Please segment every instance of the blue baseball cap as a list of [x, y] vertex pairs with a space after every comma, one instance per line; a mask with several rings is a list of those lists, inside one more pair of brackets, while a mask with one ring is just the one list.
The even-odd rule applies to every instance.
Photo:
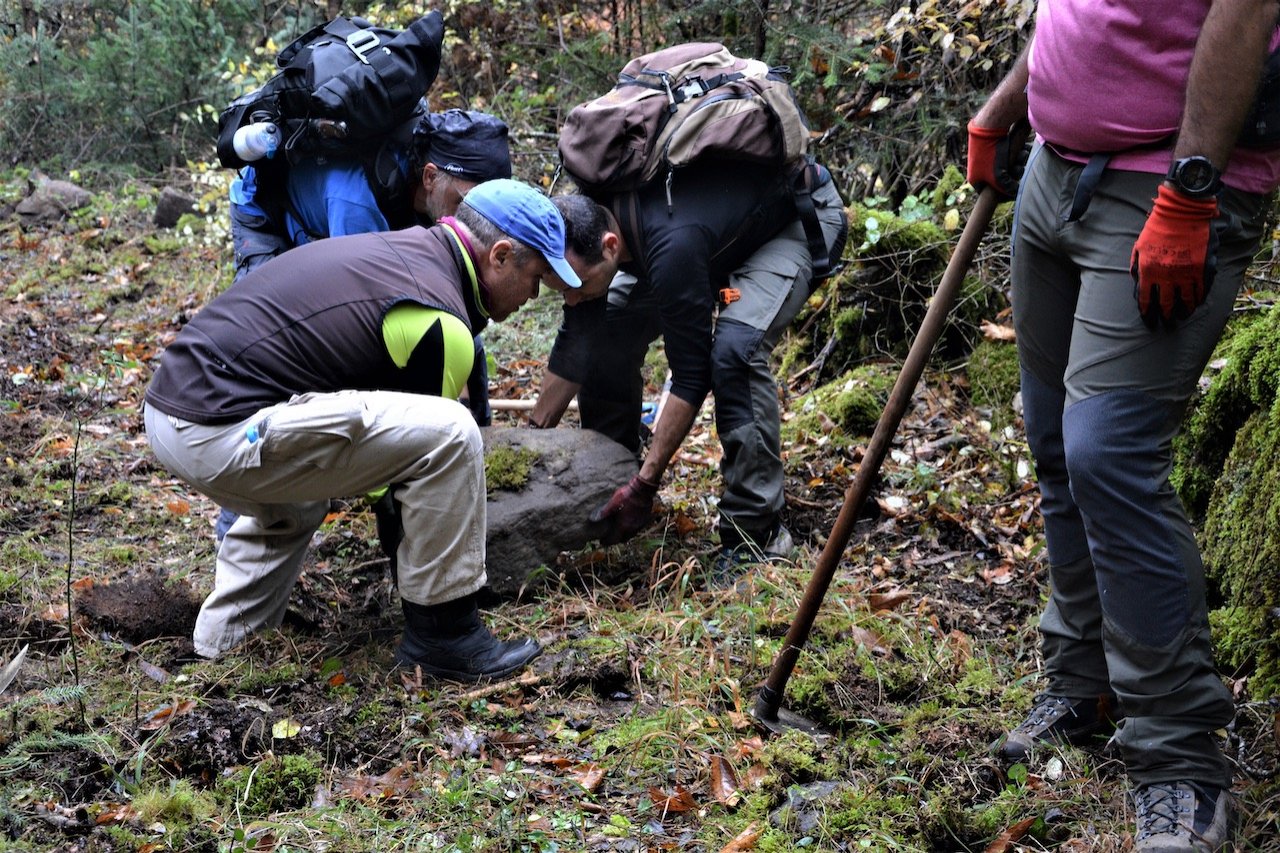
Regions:
[[548, 197], [530, 185], [511, 179], [495, 179], [479, 184], [465, 194], [462, 201], [507, 235], [535, 249], [542, 254], [558, 277], [570, 288], [580, 288], [581, 281], [565, 258], [565, 225], [560, 213]]

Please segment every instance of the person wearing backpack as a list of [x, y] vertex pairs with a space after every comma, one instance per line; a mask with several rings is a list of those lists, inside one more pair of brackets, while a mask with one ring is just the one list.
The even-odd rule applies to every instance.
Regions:
[[[652, 520], [654, 499], [664, 472], [679, 449], [709, 391], [714, 397], [716, 425], [723, 451], [716, 580], [728, 581], [752, 561], [788, 555], [792, 538], [780, 519], [784, 501], [778, 388], [769, 363], [773, 348], [816, 284], [811, 244], [796, 204], [791, 167], [708, 157], [682, 167], [670, 182], [660, 181], [622, 192], [556, 197], [556, 202], [566, 220], [570, 247], [586, 259], [622, 271], [611, 279], [599, 277], [567, 295], [563, 318], [530, 422], [534, 427], [554, 427], [576, 393], [582, 427], [602, 432], [638, 453], [643, 384], [640, 370], [650, 344], [661, 335], [671, 373], [671, 385], [638, 474], [591, 517], [609, 524], [602, 541], [608, 545], [630, 539]], [[844, 206], [828, 170], [809, 160], [811, 194], [827, 255], [839, 258], [848, 226]], [[606, 288], [607, 299], [590, 298]]]
[[[431, 224], [443, 216], [452, 215], [465, 192], [480, 182], [512, 176], [507, 125], [495, 116], [482, 112], [453, 109], [438, 113], [419, 111], [403, 128], [392, 133], [371, 156], [393, 164], [397, 172], [394, 181], [373, 180], [369, 164], [357, 157], [310, 158], [280, 168], [269, 162], [261, 166], [248, 165], [241, 169], [231, 188], [231, 217], [237, 279], [275, 255], [312, 240], [373, 231], [386, 231], [416, 223]], [[267, 175], [260, 183], [260, 170]]]
[[280, 626], [308, 544], [335, 497], [359, 495], [389, 483], [404, 526], [399, 548], [399, 587], [406, 624], [395, 662], [433, 677], [464, 681], [503, 677], [521, 668], [540, 651], [533, 638], [499, 641], [477, 616], [476, 595], [485, 582], [485, 479], [479, 427], [455, 397], [471, 369], [472, 339], [491, 320], [502, 321], [539, 292], [542, 279], [561, 291], [581, 284], [564, 257], [564, 224], [554, 205], [532, 186], [504, 178], [481, 184], [469, 193], [455, 215], [432, 227], [340, 237], [308, 244], [264, 264], [219, 295], [176, 335], [145, 392], [145, 421], [149, 442], [159, 461], [182, 480], [240, 514], [217, 552], [214, 588], [201, 607], [192, 638], [197, 655], [216, 658], [259, 631]]
[[[1201, 853], [1228, 849], [1234, 818], [1231, 765], [1214, 734], [1233, 719], [1233, 701], [1213, 662], [1203, 566], [1195, 536], [1171, 483], [1172, 445], [1187, 404], [1218, 341], [1264, 231], [1266, 194], [1280, 185], [1280, 149], [1259, 147], [1249, 135], [1266, 121], [1246, 121], [1269, 49], [1280, 43], [1275, 0], [1209, 0], [1168, 4], [1135, 1], [1049, 0], [1039, 5], [1034, 37], [1013, 69], [969, 124], [968, 180], [1016, 197], [1011, 276], [1026, 431], [1036, 461], [1049, 564], [1050, 598], [1039, 623], [1046, 685], [1025, 720], [991, 745], [996, 755], [1015, 763], [1049, 741], [1087, 743], [1112, 729], [1134, 790], [1136, 851]], [[1007, 129], [1027, 118], [1038, 137], [1018, 185], [1008, 164]]]
[[[455, 212], [464, 193], [483, 181], [512, 177], [507, 125], [488, 113], [453, 109], [438, 113], [421, 112], [372, 152], [373, 161], [391, 164], [377, 170], [364, 160], [348, 157], [309, 158], [291, 165], [244, 166], [232, 184], [230, 214], [237, 281], [271, 258], [291, 248], [317, 239], [361, 233], [386, 231], [416, 223], [429, 225]], [[476, 337], [475, 371], [468, 381], [466, 396], [479, 425], [486, 426], [492, 421], [488, 401], [486, 357], [481, 338]], [[214, 532], [219, 542], [236, 518], [233, 512], [221, 510]], [[377, 181], [371, 176], [394, 168], [395, 180]], [[384, 183], [402, 187], [397, 193], [384, 188]]]

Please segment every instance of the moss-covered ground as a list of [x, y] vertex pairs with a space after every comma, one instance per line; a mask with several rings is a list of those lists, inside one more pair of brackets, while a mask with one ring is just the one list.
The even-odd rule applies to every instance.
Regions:
[[[339, 505], [316, 538], [281, 631], [261, 635], [218, 662], [193, 660], [189, 637], [194, 608], [212, 583], [214, 506], [153, 462], [142, 430], [138, 400], [164, 344], [229, 280], [227, 239], [216, 216], [162, 232], [150, 225], [149, 187], [100, 187], [90, 208], [47, 228], [0, 220], [0, 665], [29, 649], [0, 698], [0, 848], [22, 851], [661, 851], [1126, 851], [1132, 811], [1120, 763], [1099, 748], [1046, 749], [1021, 766], [1002, 766], [986, 746], [1026, 711], [1037, 688], [1036, 622], [1046, 582], [1032, 469], [1008, 391], [1006, 352], [991, 353], [983, 400], [962, 359], [944, 357], [926, 375], [849, 544], [785, 695], [785, 707], [820, 724], [823, 733], [768, 736], [749, 713], [794, 614], [897, 368], [887, 348], [849, 346], [841, 364], [797, 343], [820, 327], [797, 323], [783, 382], [789, 525], [798, 544], [791, 560], [754, 569], [733, 589], [710, 585], [718, 452], [709, 410], [703, 412], [663, 486], [661, 522], [628, 544], [565, 555], [525, 600], [489, 602], [485, 616], [499, 634], [534, 634], [546, 649], [527, 671], [503, 683], [470, 687], [420, 682], [389, 667], [400, 624], [398, 603], [364, 502]], [[1242, 715], [1231, 735], [1244, 814], [1242, 850], [1277, 850], [1274, 715], [1241, 688]], [[547, 297], [490, 336], [494, 396], [533, 396], [557, 317]], [[983, 264], [972, 277], [996, 303], [974, 316], [996, 318], [1000, 267]], [[855, 315], [818, 295], [810, 314], [856, 325]], [[948, 241], [947, 196], [933, 199], [932, 240]], [[649, 394], [656, 400], [664, 371], [655, 368]]]

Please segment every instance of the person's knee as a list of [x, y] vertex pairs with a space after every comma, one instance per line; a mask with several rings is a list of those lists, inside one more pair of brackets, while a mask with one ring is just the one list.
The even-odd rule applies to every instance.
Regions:
[[1162, 449], [1162, 430], [1166, 417], [1166, 406], [1151, 396], [1137, 391], [1118, 391], [1091, 397], [1068, 406], [1063, 415], [1063, 439], [1066, 462], [1076, 500], [1083, 507], [1095, 500], [1105, 500], [1120, 495], [1154, 494], [1161, 484], [1160, 473], [1166, 465], [1165, 453]]
[[745, 324], [731, 321], [723, 321], [718, 324], [712, 354], [713, 391], [715, 396], [717, 428], [722, 436], [755, 420], [751, 391], [753, 369], [751, 361], [759, 348], [762, 332]]

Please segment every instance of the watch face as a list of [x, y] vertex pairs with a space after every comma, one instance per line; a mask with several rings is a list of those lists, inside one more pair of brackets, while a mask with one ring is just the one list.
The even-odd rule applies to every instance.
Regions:
[[1193, 193], [1205, 192], [1211, 189], [1217, 179], [1217, 170], [1207, 158], [1201, 157], [1190, 157], [1178, 162], [1176, 182], [1188, 192]]

